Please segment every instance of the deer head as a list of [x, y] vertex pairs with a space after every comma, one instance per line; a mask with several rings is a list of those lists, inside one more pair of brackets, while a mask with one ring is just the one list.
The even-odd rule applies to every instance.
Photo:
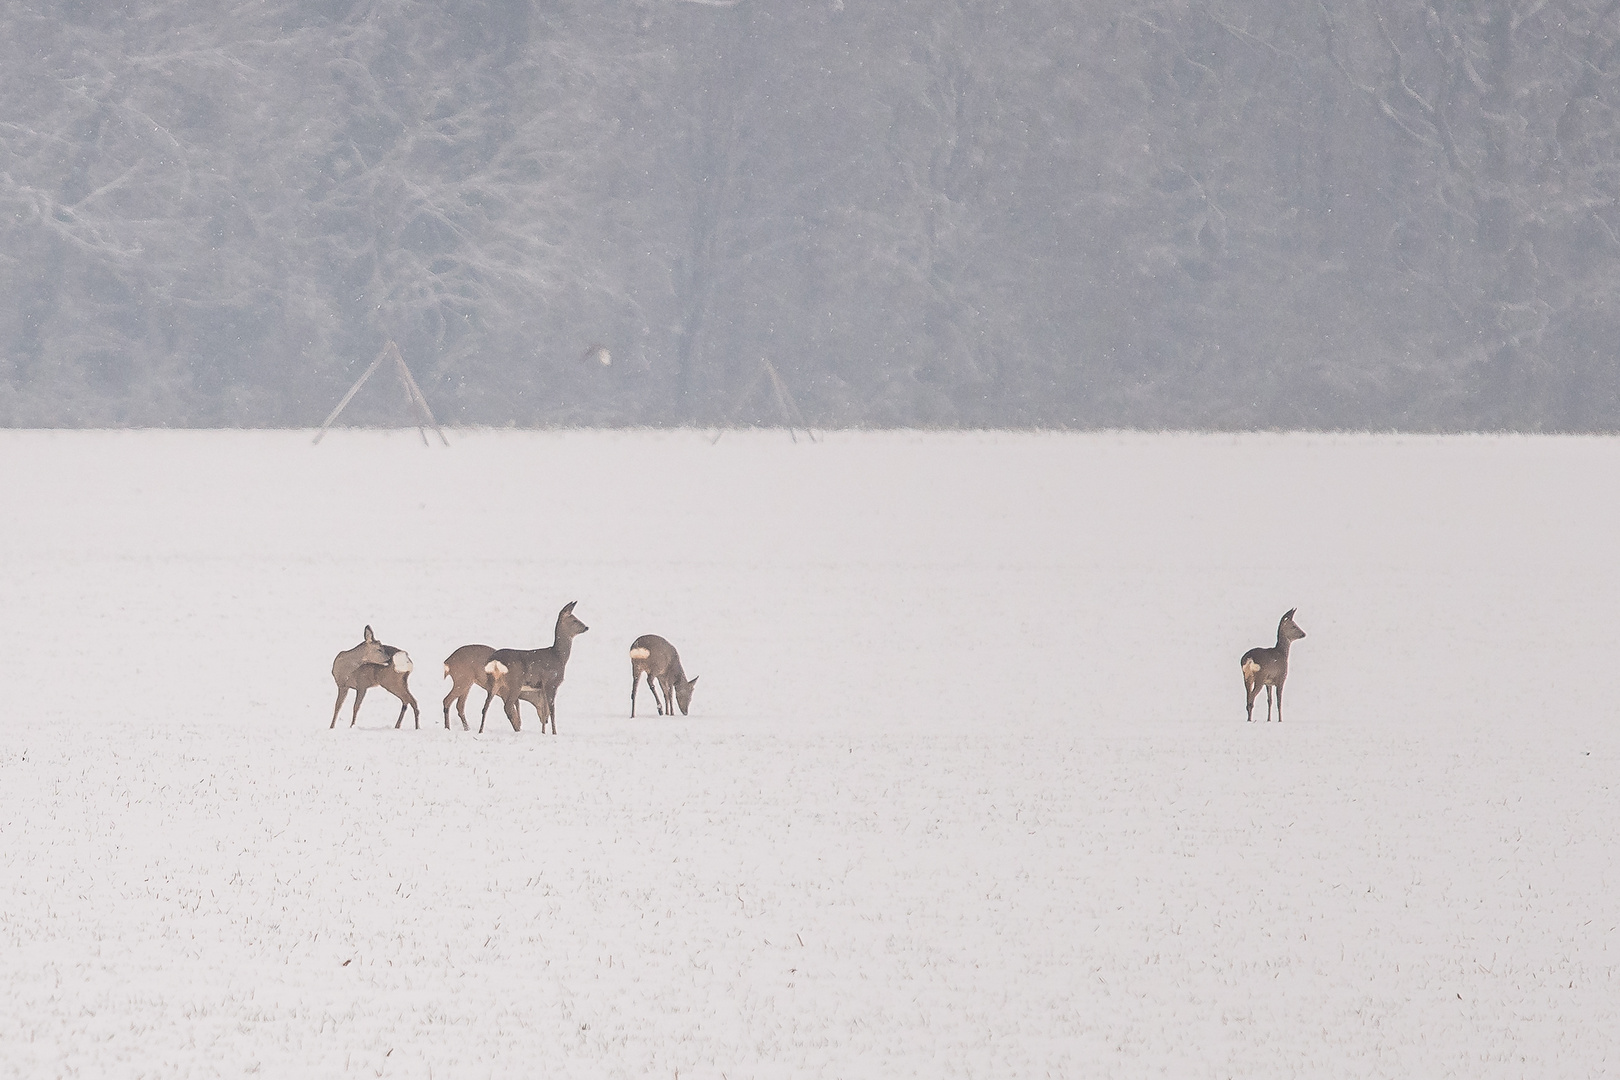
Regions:
[[687, 715], [693, 694], [693, 689], [699, 677], [694, 676], [690, 679], [679, 682], [675, 685], [675, 692], [676, 702], [683, 716]]
[[570, 639], [587, 631], [589, 627], [572, 614], [577, 601], [573, 601], [565, 605], [559, 613], [556, 625], [555, 634], [557, 640]]

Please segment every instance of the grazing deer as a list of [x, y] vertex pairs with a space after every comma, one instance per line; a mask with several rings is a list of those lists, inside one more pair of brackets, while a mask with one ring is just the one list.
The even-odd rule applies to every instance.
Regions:
[[[632, 643], [629, 653], [632, 671], [631, 718], [635, 717], [635, 704], [639, 681], [644, 674], [660, 715], [673, 715], [674, 707], [678, 704], [681, 714], [687, 715], [697, 677], [686, 678], [677, 650], [665, 639], [657, 635], [642, 635]], [[658, 688], [662, 688], [663, 702], [659, 702]]]
[[408, 677], [413, 665], [407, 653], [400, 649], [379, 643], [368, 624], [364, 630], [364, 641], [355, 648], [339, 653], [333, 663], [332, 674], [339, 690], [330, 727], [334, 727], [342, 705], [351, 689], [357, 691], [350, 726], [355, 725], [361, 704], [368, 689], [379, 685], [401, 700], [402, 705], [395, 729], [401, 727], [406, 708], [414, 710], [416, 727], [419, 728], [419, 708], [408, 688]]
[[494, 695], [502, 698], [506, 713], [515, 731], [521, 729], [518, 707], [520, 701], [529, 701], [539, 713], [543, 734], [549, 718], [552, 734], [556, 735], [555, 710], [556, 691], [562, 682], [574, 638], [589, 628], [572, 613], [576, 602], [570, 602], [561, 609], [557, 619], [552, 647], [534, 650], [497, 650], [485, 666], [486, 673], [492, 677]]
[[1267, 709], [1267, 722], [1271, 720], [1271, 687], [1276, 686], [1277, 720], [1282, 722], [1282, 701], [1284, 684], [1287, 676], [1289, 652], [1292, 642], [1305, 638], [1306, 634], [1293, 620], [1296, 609], [1289, 609], [1279, 622], [1276, 646], [1252, 648], [1241, 657], [1241, 666], [1247, 694], [1247, 718], [1251, 722], [1255, 700], [1262, 686], [1266, 687]]
[[464, 706], [472, 686], [477, 685], [486, 690], [486, 698], [481, 716], [480, 732], [493, 696], [493, 677], [484, 670], [496, 650], [486, 645], [470, 644], [456, 649], [444, 662], [445, 677], [452, 679], [452, 688], [443, 703], [445, 729], [450, 729], [450, 705], [454, 700], [464, 731], [469, 728]]

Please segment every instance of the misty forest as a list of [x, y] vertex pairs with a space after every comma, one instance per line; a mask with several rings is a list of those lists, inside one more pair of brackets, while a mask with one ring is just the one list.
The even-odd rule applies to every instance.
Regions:
[[[314, 426], [392, 339], [442, 421], [483, 425], [741, 425], [782, 421], [762, 360], [812, 424], [827, 426], [1614, 430], [1620, 427], [1620, 3], [1615, 0], [1250, 0], [1104, 0], [1098, 3], [968, 0], [268, 0], [264, 2], [0, 0], [0, 424], [12, 426]], [[346, 421], [390, 424], [410, 415], [396, 381], [379, 377], [353, 402]]]

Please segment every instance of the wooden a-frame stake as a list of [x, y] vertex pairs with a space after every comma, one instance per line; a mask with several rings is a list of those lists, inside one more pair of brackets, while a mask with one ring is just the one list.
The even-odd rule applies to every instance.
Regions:
[[[818, 441], [793, 398], [771, 362], [766, 358], [761, 358], [761, 367], [743, 395], [738, 399], [728, 423], [735, 421], [737, 415], [752, 398], [762, 379], [768, 378], [773, 390], [774, 396], [793, 442], [797, 442], [795, 428], [803, 429], [812, 443]], [[721, 427], [710, 441], [712, 445], [718, 442], [725, 429]]]
[[359, 390], [383, 362], [391, 356], [403, 384], [424, 445], [429, 445], [422, 421], [434, 429], [446, 447], [450, 444], [434, 418], [424, 396], [404, 360], [394, 341], [389, 340], [371, 364], [344, 396], [326, 419], [312, 442], [317, 445], [328, 429]]

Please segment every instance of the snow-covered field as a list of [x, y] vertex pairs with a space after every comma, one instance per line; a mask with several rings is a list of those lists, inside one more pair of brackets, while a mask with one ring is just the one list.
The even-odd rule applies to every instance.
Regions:
[[[832, 433], [818, 446], [770, 433], [471, 433], [429, 451], [412, 434], [337, 432], [311, 448], [308, 433], [0, 433], [0, 569], [0, 1076], [367, 1077], [1570, 1077], [1620, 1074], [1620, 724], [1619, 440], [1596, 439]], [[440, 660], [461, 643], [540, 647], [567, 600], [586, 623], [560, 694], [557, 738], [492, 717], [484, 735], [442, 728]], [[356, 728], [331, 730], [331, 658], [367, 625], [414, 656], [424, 727], [394, 731], [395, 701], [373, 689]], [[670, 637], [700, 681], [690, 718], [628, 717], [628, 642], [646, 631]], [[1309, 636], [1294, 647], [1286, 724], [1245, 724], [1238, 661], [1294, 605]]]

